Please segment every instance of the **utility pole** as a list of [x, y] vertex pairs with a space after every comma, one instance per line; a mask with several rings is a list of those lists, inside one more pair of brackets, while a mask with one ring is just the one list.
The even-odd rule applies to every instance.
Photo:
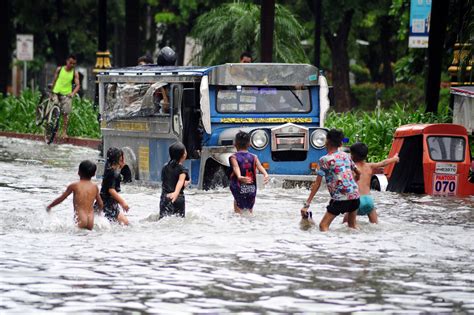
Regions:
[[272, 62], [273, 48], [274, 19], [275, 15], [275, 0], [262, 0], [261, 7], [261, 21], [260, 25], [261, 29], [261, 62]]
[[[110, 53], [107, 49], [107, 0], [99, 0], [98, 3], [98, 50], [96, 54], [96, 62], [95, 67], [93, 71], [96, 75], [105, 69], [112, 67], [110, 59]], [[98, 96], [99, 95], [98, 84], [97, 78], [96, 78], [95, 101], [95, 106], [98, 106], [99, 101]]]

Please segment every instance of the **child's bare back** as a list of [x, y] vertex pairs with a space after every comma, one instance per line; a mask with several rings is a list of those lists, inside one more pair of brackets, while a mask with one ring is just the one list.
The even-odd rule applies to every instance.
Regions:
[[69, 185], [64, 192], [49, 205], [47, 207], [48, 213], [51, 209], [51, 208], [59, 204], [67, 198], [72, 192], [73, 196], [74, 216], [78, 227], [92, 230], [94, 223], [94, 210], [93, 206], [96, 199], [100, 208], [103, 209], [103, 203], [99, 191], [98, 186], [91, 181], [91, 178], [95, 175], [96, 165], [89, 161], [84, 161], [80, 163], [78, 175], [80, 176], [80, 180]]
[[358, 181], [357, 182], [359, 188], [359, 192], [361, 195], [365, 195], [370, 194], [370, 186], [371, 178], [377, 168], [377, 166], [372, 163], [368, 163], [364, 161], [360, 161], [362, 162], [355, 162], [355, 164], [357, 168], [360, 172], [361, 173]]
[[79, 228], [83, 228], [92, 229], [94, 222], [94, 210], [93, 206], [96, 199], [100, 200], [99, 190], [97, 185], [93, 183], [89, 180], [81, 180], [70, 185], [73, 194], [73, 202], [76, 220]]

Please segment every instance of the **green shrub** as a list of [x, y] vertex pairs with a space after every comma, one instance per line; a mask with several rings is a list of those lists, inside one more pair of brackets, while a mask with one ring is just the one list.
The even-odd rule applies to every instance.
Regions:
[[412, 123], [443, 123], [450, 122], [451, 116], [448, 108], [444, 108], [437, 114], [429, 113], [425, 113], [423, 108], [413, 109], [407, 106], [403, 106], [396, 104], [392, 109], [378, 109], [372, 112], [355, 111], [343, 113], [329, 112], [325, 124], [327, 128], [336, 128], [341, 129], [349, 140], [349, 145], [359, 141], [366, 143], [369, 148], [369, 161], [379, 161], [386, 158], [390, 150], [393, 137], [395, 131], [399, 126]]
[[[42, 126], [37, 127], [35, 123], [35, 110], [40, 98], [40, 93], [36, 90], [26, 90], [19, 97], [11, 96], [4, 96], [0, 94], [0, 130], [13, 132], [39, 134], [43, 132]], [[91, 101], [87, 99], [79, 99], [77, 97], [73, 99], [73, 110], [69, 117], [68, 131], [68, 135], [77, 137], [100, 138], [100, 130], [97, 118], [97, 111], [95, 110]]]

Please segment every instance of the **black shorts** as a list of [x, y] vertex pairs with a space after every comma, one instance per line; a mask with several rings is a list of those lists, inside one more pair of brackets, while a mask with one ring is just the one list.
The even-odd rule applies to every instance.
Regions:
[[120, 213], [120, 209], [118, 203], [118, 202], [111, 198], [106, 198], [108, 199], [103, 199], [104, 206], [103, 211], [104, 215], [108, 220], [112, 222], [117, 221], [118, 216]]
[[327, 207], [327, 211], [332, 214], [336, 216], [340, 214], [349, 213], [347, 212], [352, 212], [358, 209], [360, 204], [360, 200], [359, 199], [347, 200], [342, 200], [340, 201], [331, 199], [328, 206]]
[[184, 195], [179, 195], [175, 202], [173, 203], [170, 201], [172, 200], [165, 196], [167, 195], [162, 195], [160, 201], [160, 215], [159, 217], [160, 219], [167, 216], [174, 216], [185, 217], [185, 200]]

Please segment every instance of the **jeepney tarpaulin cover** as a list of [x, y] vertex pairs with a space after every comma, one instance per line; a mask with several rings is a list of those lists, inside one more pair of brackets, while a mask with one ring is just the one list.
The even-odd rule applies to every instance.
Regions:
[[158, 82], [153, 84], [145, 83], [110, 83], [106, 85], [106, 101], [104, 114], [103, 118], [107, 121], [110, 121], [119, 118], [141, 117], [148, 116], [159, 113], [162, 109], [164, 100], [160, 93], [167, 84], [162, 82]]

